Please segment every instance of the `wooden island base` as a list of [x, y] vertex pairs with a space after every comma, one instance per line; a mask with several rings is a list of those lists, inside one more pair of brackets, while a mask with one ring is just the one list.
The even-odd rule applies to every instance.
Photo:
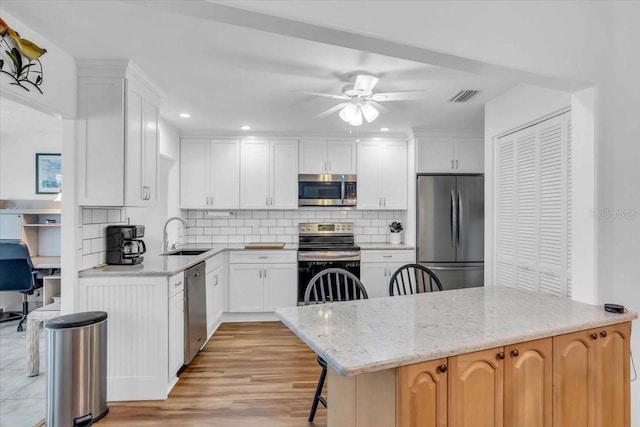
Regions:
[[410, 365], [352, 376], [343, 376], [328, 366], [328, 427], [394, 427], [418, 426], [423, 427], [531, 426], [554, 427], [630, 427], [630, 322], [617, 324]]

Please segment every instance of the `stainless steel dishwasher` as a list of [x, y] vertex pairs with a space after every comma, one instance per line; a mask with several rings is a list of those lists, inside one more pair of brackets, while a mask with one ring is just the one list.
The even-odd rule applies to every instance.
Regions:
[[184, 364], [187, 365], [193, 360], [205, 343], [207, 330], [206, 319], [206, 297], [205, 274], [205, 263], [202, 262], [186, 270], [185, 275], [184, 345]]

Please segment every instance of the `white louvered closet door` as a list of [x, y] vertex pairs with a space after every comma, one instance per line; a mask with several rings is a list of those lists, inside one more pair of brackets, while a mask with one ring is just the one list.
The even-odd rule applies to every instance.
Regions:
[[572, 175], [573, 171], [572, 166], [572, 125], [570, 116], [568, 116], [566, 124], [567, 136], [567, 145], [566, 149], [567, 157], [567, 173], [566, 177], [567, 185], [566, 191], [567, 209], [567, 215], [566, 213], [567, 223], [566, 227], [567, 235], [567, 249], [566, 272], [567, 296], [571, 298], [572, 292], [571, 272], [572, 270], [572, 237], [573, 233], [572, 222], [571, 220], [573, 211], [572, 206], [573, 201], [572, 196], [572, 185], [573, 187]]
[[495, 190], [496, 198], [496, 284], [563, 296], [567, 296], [568, 281], [570, 277], [570, 203], [571, 197], [569, 128], [568, 121], [571, 113], [566, 113], [497, 139], [496, 158], [497, 177]]

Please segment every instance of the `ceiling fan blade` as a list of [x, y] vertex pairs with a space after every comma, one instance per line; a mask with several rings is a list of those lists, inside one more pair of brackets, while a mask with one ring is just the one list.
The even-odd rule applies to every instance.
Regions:
[[391, 109], [373, 100], [366, 101], [375, 107], [383, 111], [391, 111]]
[[365, 93], [371, 93], [371, 92], [377, 83], [379, 79], [375, 76], [363, 74], [358, 74], [355, 81], [354, 86], [354, 90], [361, 91]]
[[350, 104], [348, 103], [341, 103], [315, 116], [314, 118], [323, 118], [328, 116], [340, 110], [346, 106]]
[[378, 102], [395, 101], [402, 101], [422, 99], [426, 98], [428, 92], [424, 90], [413, 90], [411, 91], [403, 91], [383, 93], [377, 93], [372, 95], [371, 99]]
[[326, 97], [330, 98], [335, 99], [347, 100], [351, 98], [348, 97], [343, 95], [331, 94], [327, 93], [307, 92], [300, 92], [298, 93], [316, 96]]

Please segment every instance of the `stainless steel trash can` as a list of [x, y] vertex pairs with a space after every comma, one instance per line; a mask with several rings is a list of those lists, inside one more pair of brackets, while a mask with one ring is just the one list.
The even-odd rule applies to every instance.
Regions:
[[46, 427], [59, 427], [88, 426], [106, 415], [108, 411], [106, 400], [107, 386], [106, 382], [107, 364], [107, 313], [99, 311], [77, 313], [58, 317], [44, 322], [47, 333], [47, 378], [46, 401]]

